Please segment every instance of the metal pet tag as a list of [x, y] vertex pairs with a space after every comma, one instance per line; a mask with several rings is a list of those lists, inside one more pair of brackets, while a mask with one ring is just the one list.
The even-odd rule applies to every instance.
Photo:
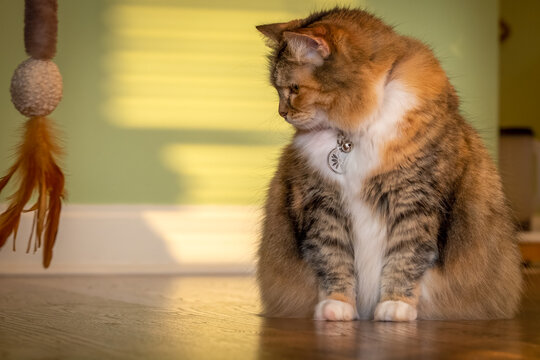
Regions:
[[347, 155], [348, 154], [343, 152], [337, 147], [332, 150], [329, 153], [327, 158], [327, 162], [330, 169], [334, 172], [338, 174], [343, 174], [345, 169], [344, 164], [345, 166], [345, 162]]
[[347, 159], [347, 155], [351, 152], [353, 145], [351, 141], [345, 138], [345, 136], [340, 132], [337, 138], [337, 146], [332, 150], [328, 153], [327, 159], [327, 163], [330, 169], [334, 172], [338, 174], [343, 174], [345, 171], [345, 164]]

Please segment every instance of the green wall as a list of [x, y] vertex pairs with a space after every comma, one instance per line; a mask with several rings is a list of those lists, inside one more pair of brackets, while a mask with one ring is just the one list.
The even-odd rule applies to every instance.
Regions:
[[540, 32], [540, 1], [534, 0], [523, 0], [519, 1], [501, 0], [501, 17], [509, 26], [510, 34], [500, 47], [500, 91], [501, 95], [500, 108], [500, 122], [503, 127], [531, 127], [535, 132], [536, 139], [540, 139], [540, 114], [538, 110], [538, 85], [540, 81], [540, 48], [539, 44]]
[[[269, 2], [200, 0], [109, 0], [60, 0], [58, 54], [56, 59], [64, 78], [64, 99], [53, 115], [65, 139], [66, 156], [63, 162], [67, 177], [68, 201], [72, 203], [143, 203], [164, 204], [187, 203], [251, 204], [260, 202], [280, 149], [290, 136], [290, 130], [277, 116], [276, 94], [267, 83], [264, 45], [254, 25], [305, 16], [309, 11], [335, 4], [331, 1], [281, 1]], [[434, 48], [462, 98], [464, 115], [480, 130], [492, 153], [496, 153], [498, 61], [497, 26], [498, 2], [488, 0], [433, 1], [370, 0], [339, 2], [366, 6], [392, 24], [401, 32], [423, 39]], [[25, 58], [22, 34], [23, 1], [0, 0], [0, 42], [3, 50], [0, 59], [0, 103], [0, 170], [5, 171], [11, 161], [9, 156], [18, 140], [18, 130], [24, 121], [10, 103], [9, 82], [13, 69]]]

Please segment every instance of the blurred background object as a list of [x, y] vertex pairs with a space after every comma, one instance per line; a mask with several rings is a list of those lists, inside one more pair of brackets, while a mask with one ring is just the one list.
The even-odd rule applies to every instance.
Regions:
[[540, 114], [538, 110], [538, 84], [540, 80], [540, 46], [538, 45], [540, 36], [540, 23], [539, 19], [540, 9], [540, 2], [535, 0], [523, 0], [519, 1], [501, 0], [500, 7], [501, 23], [505, 24], [507, 34], [500, 44], [500, 123], [502, 127], [525, 128], [530, 128], [538, 139], [540, 135]]
[[540, 263], [540, 152], [539, 148], [540, 132], [540, 114], [538, 110], [538, 85], [540, 81], [540, 47], [537, 42], [540, 36], [540, 2], [535, 0], [514, 1], [510, 0], [501, 0], [500, 5], [500, 82], [500, 122], [501, 130], [499, 163], [505, 189], [518, 220], [524, 231], [521, 235], [524, 258], [529, 263]]
[[540, 142], [535, 140], [533, 131], [529, 128], [501, 128], [499, 143], [499, 166], [504, 186], [505, 192], [513, 208], [516, 218], [520, 226], [524, 230], [531, 230], [531, 225], [536, 209], [539, 205], [538, 201], [540, 165]]

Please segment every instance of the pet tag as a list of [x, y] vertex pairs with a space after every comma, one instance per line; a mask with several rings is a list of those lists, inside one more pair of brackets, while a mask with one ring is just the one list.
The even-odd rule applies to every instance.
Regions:
[[343, 134], [338, 134], [337, 144], [336, 148], [332, 149], [329, 153], [327, 158], [327, 162], [330, 169], [334, 172], [338, 174], [343, 174], [345, 171], [345, 165], [348, 154], [352, 149], [352, 143], [348, 140], [345, 139]]

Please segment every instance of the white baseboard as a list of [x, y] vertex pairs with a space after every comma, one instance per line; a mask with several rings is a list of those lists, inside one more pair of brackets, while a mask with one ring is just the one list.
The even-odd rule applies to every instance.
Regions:
[[16, 244], [18, 250], [13, 253], [11, 238], [0, 251], [0, 274], [143, 274], [148, 273], [215, 274], [249, 273], [253, 272], [260, 212], [256, 207], [242, 206], [159, 206], [137, 205], [66, 205], [63, 210], [58, 236], [51, 265], [48, 270], [42, 269], [42, 249], [35, 254], [25, 254], [32, 221], [32, 214], [23, 215]]
[[[0, 274], [194, 274], [247, 274], [253, 272], [259, 223], [262, 213], [255, 207], [241, 206], [170, 206], [132, 205], [66, 205], [63, 209], [59, 231], [51, 266], [46, 270], [42, 268], [42, 248], [35, 254], [25, 252], [32, 223], [32, 214], [24, 214], [21, 220], [16, 252], [12, 252], [12, 238], [0, 250]], [[540, 242], [540, 232], [521, 233], [521, 241]]]

